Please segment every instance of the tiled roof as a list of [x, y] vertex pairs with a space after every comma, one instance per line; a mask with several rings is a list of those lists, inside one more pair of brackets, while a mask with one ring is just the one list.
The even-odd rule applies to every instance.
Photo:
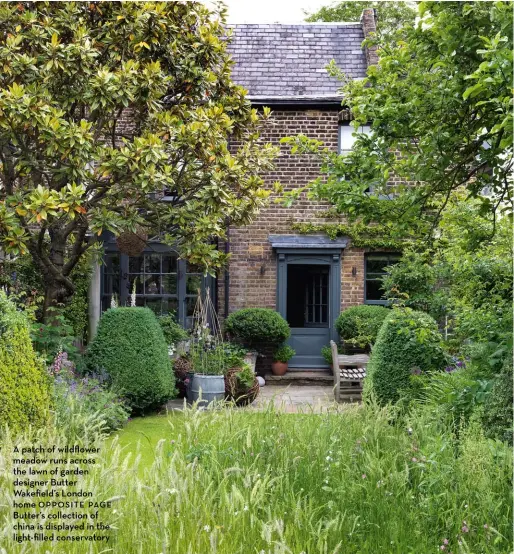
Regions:
[[334, 98], [338, 96], [339, 81], [329, 76], [325, 68], [333, 58], [338, 67], [353, 78], [361, 78], [365, 76], [366, 66], [366, 58], [361, 45], [364, 39], [361, 23], [306, 24], [240, 24], [232, 25], [233, 35], [229, 50], [235, 63], [232, 73], [233, 80], [248, 89], [250, 98], [254, 99], [283, 98]]

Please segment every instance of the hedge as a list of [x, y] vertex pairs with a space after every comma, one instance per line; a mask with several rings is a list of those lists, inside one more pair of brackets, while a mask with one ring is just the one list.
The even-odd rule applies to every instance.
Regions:
[[290, 335], [290, 329], [286, 320], [277, 312], [271, 309], [263, 308], [244, 308], [229, 315], [225, 322], [225, 329], [231, 336], [250, 348], [260, 345], [278, 345], [284, 342]]
[[370, 348], [375, 342], [379, 331], [385, 319], [391, 312], [391, 310], [382, 306], [368, 305], [359, 305], [347, 309], [342, 312], [335, 321], [335, 326], [341, 338], [345, 343], [362, 348]]
[[12, 430], [17, 431], [23, 430], [29, 425], [42, 428], [48, 420], [51, 405], [50, 382], [42, 361], [34, 351], [30, 338], [28, 321], [23, 313], [17, 310], [13, 302], [9, 300], [4, 292], [0, 291], [0, 426], [7, 424]]
[[168, 347], [161, 328], [155, 315], [149, 308], [127, 307], [107, 310], [100, 320], [97, 332], [86, 354], [86, 367], [89, 372], [98, 372], [103, 370], [107, 372], [114, 386], [127, 400], [132, 409], [138, 412], [161, 405], [174, 395], [174, 376], [168, 354]]
[[414, 374], [420, 374], [433, 370], [441, 370], [445, 365], [445, 357], [442, 345], [442, 338], [438, 330], [435, 320], [427, 314], [406, 308], [392, 310], [381, 327], [376, 340], [367, 369], [367, 375], [364, 381], [364, 398], [368, 399], [373, 395], [381, 406], [399, 400], [402, 389], [407, 391], [410, 387], [410, 376]]

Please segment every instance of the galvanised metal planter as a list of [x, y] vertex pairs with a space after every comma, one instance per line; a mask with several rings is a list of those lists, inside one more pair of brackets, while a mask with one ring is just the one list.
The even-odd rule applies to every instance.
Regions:
[[207, 375], [195, 373], [191, 375], [187, 390], [187, 397], [189, 402], [195, 402], [201, 399], [201, 404], [205, 406], [215, 401], [223, 400], [225, 397], [225, 382], [224, 375]]

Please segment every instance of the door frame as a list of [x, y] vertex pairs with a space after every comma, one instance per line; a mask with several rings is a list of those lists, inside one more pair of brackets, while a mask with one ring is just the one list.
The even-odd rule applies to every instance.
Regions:
[[341, 310], [341, 250], [337, 249], [317, 248], [313, 249], [307, 248], [277, 248], [277, 293], [276, 302], [277, 310], [287, 321], [287, 266], [295, 264], [298, 265], [322, 265], [329, 266], [330, 270], [329, 277], [329, 303], [328, 310], [329, 332], [331, 340], [338, 341], [338, 335], [334, 323]]

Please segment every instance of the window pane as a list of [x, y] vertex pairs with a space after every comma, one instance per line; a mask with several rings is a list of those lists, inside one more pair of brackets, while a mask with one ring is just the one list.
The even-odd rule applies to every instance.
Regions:
[[177, 259], [175, 256], [167, 255], [163, 255], [162, 258], [162, 273], [176, 273], [177, 269]]
[[143, 294], [143, 277], [140, 275], [129, 275], [128, 278], [128, 295], [132, 294], [133, 291], [134, 281], [136, 282], [136, 294]]
[[197, 297], [187, 297], [185, 300], [185, 308], [186, 316], [192, 316], [194, 312], [194, 309], [196, 305]]
[[178, 305], [177, 298], [163, 298], [162, 301], [162, 314], [166, 314], [170, 313], [175, 314], [177, 313]]
[[144, 295], [150, 295], [161, 294], [160, 275], [145, 275], [144, 278], [145, 282], [144, 283]]
[[153, 255], [145, 255], [145, 260], [144, 269], [145, 273], [161, 273], [161, 259], [160, 255], [151, 254]]
[[186, 278], [186, 293], [189, 294], [197, 294], [199, 288], [201, 291], [202, 280], [202, 276], [200, 275], [187, 275]]
[[383, 295], [382, 284], [380, 280], [366, 280], [366, 300], [379, 300], [383, 299]]
[[118, 275], [104, 273], [103, 278], [103, 290], [104, 294], [109, 294], [114, 293], [119, 294], [120, 283]]
[[326, 323], [328, 320], [328, 310], [326, 305], [322, 306], [322, 312], [321, 323]]
[[193, 264], [191, 263], [186, 261], [186, 272], [189, 273], [198, 273], [203, 274], [204, 272], [203, 267], [199, 266], [201, 265]]
[[177, 294], [177, 278], [176, 274], [166, 274], [162, 276], [162, 294]]
[[385, 274], [385, 268], [389, 265], [389, 261], [386, 259], [368, 258], [366, 266], [367, 274], [375, 273], [380, 274]]
[[162, 311], [162, 302], [160, 298], [158, 299], [146, 299], [145, 305], [149, 308], [157, 314], [155, 315], [161, 315]]
[[143, 271], [143, 256], [140, 256], [136, 257], [129, 257], [129, 273], [142, 273]]
[[108, 273], [112, 273], [119, 274], [120, 258], [118, 254], [109, 254], [105, 256], [104, 261], [105, 266], [104, 271]]

